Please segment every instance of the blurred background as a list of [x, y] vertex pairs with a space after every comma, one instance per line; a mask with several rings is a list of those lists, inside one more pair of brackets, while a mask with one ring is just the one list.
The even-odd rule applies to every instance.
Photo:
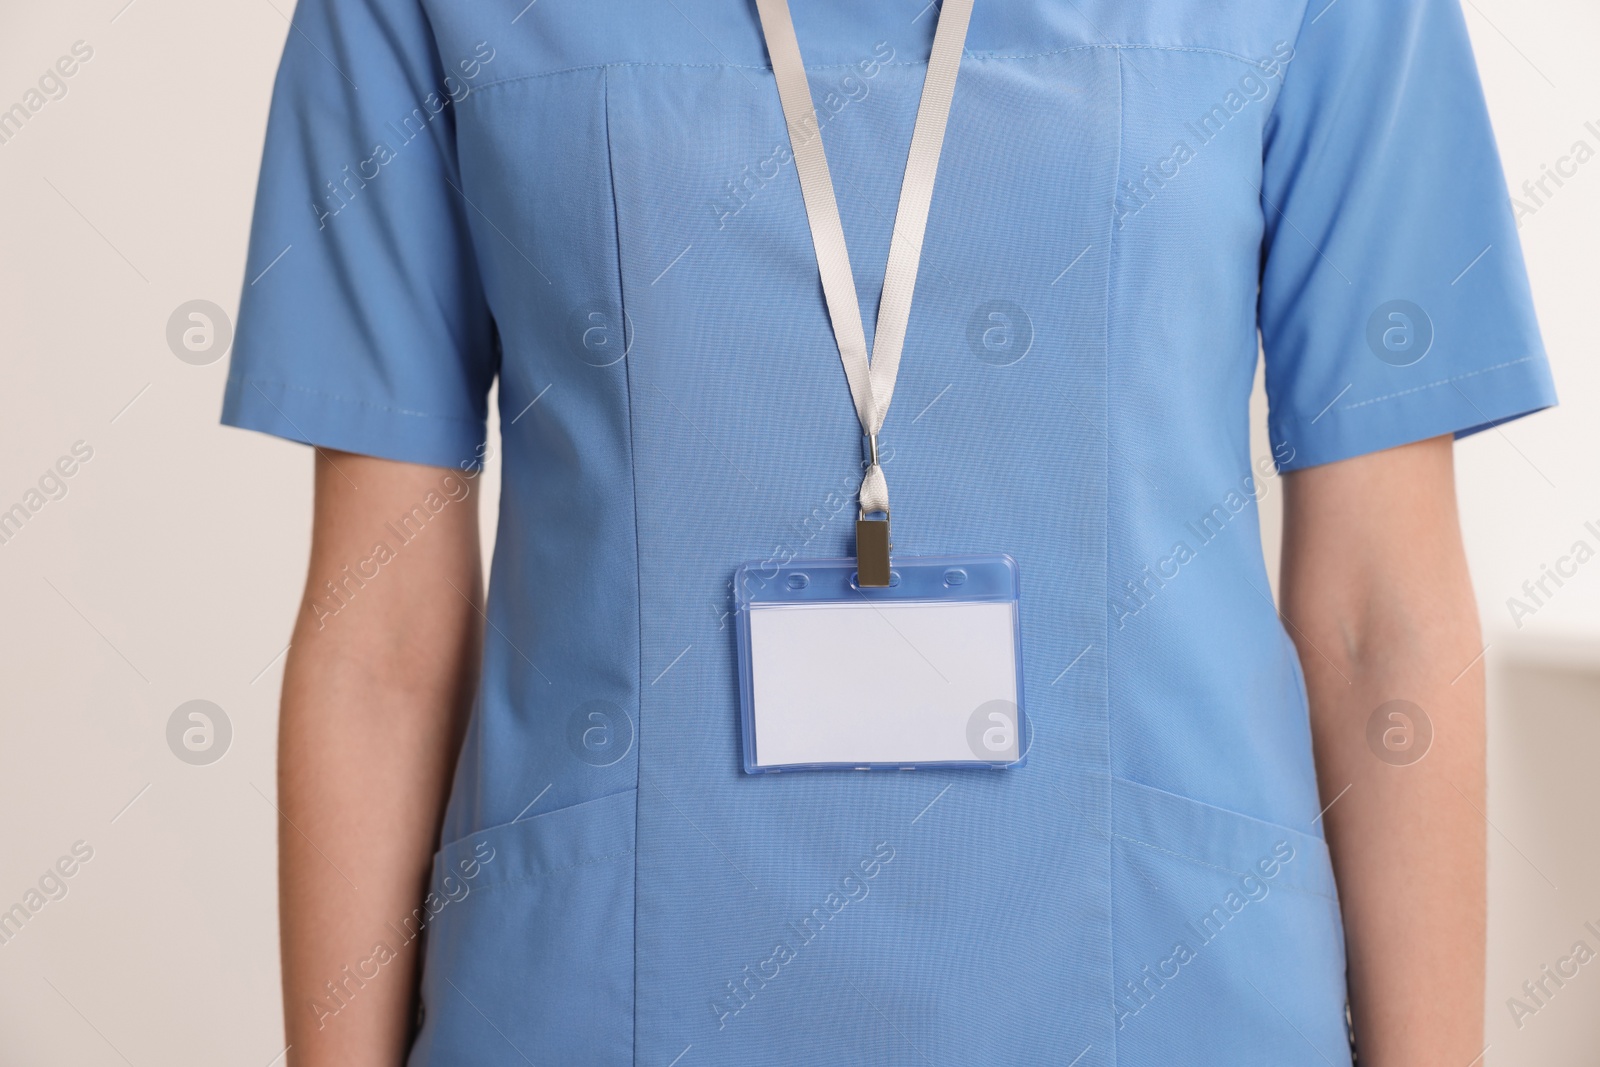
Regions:
[[[74, 0], [55, 4], [8, 4], [0, 14], [0, 202], [5, 203], [0, 293], [0, 513], [24, 503], [27, 522], [0, 531], [0, 912], [25, 901], [32, 916], [16, 930], [0, 923], [0, 1064], [229, 1064], [270, 1067], [283, 1059], [276, 955], [274, 757], [277, 694], [309, 545], [311, 453], [302, 447], [217, 425], [271, 84], [292, 0]], [[1600, 557], [1600, 364], [1594, 357], [1600, 211], [1600, 8], [1589, 0], [1463, 0], [1502, 152], [1562, 407], [1471, 438], [1457, 447], [1463, 522], [1482, 613], [1490, 687], [1490, 925], [1487, 1064], [1579, 1067], [1600, 1057], [1600, 961], [1582, 966], [1531, 1013], [1510, 1008], [1581, 942], [1600, 953], [1600, 853], [1592, 785], [1600, 759]], [[1259, 509], [1269, 556], [1277, 552], [1281, 485], [1269, 480]], [[484, 537], [492, 538], [499, 475], [492, 462], [484, 486]]]

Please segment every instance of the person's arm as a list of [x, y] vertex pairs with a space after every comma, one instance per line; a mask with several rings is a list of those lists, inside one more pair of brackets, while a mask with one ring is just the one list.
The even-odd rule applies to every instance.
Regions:
[[[480, 642], [480, 577], [476, 485], [456, 472], [342, 453], [317, 453], [315, 518], [307, 589], [287, 661], [281, 710], [278, 780], [281, 943], [288, 1057], [291, 1067], [393, 1067], [403, 1061], [414, 1017], [419, 940], [402, 945], [405, 923], [424, 896], [441, 816], [474, 687]], [[435, 514], [423, 505], [419, 533], [403, 544], [395, 530], [432, 492], [447, 503]], [[440, 486], [447, 481], [473, 490], [454, 501]], [[380, 941], [398, 953], [386, 963], [373, 952]], [[380, 541], [393, 553], [386, 563], [373, 558]], [[331, 597], [326, 582], [342, 586], [343, 603]]]
[[[1480, 630], [1458, 524], [1451, 438], [1443, 437], [1287, 474], [1281, 608], [1305, 669], [1324, 818], [1345, 920], [1352, 1012], [1361, 1067], [1468, 1067], [1483, 1049], [1486, 915], [1485, 736]], [[1396, 698], [1417, 704], [1432, 723], [1432, 745], [1420, 761], [1406, 765], [1381, 759], [1368, 744], [1368, 723], [1376, 708]]]

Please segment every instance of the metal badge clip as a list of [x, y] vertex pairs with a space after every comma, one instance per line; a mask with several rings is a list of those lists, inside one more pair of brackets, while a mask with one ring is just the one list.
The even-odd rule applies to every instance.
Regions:
[[856, 529], [857, 582], [861, 588], [887, 588], [891, 582], [890, 555], [891, 544], [889, 515], [885, 510], [883, 519], [868, 519], [864, 513], [858, 512]]
[[[877, 434], [869, 433], [863, 436], [867, 462], [867, 480], [863, 482], [862, 499], [864, 504], [869, 496], [885, 502], [882, 512], [883, 519], [868, 519], [865, 507], [858, 509], [858, 520], [856, 525], [857, 585], [863, 588], [887, 588], [890, 584], [890, 518], [883, 487]], [[878, 492], [868, 494], [867, 487], [875, 475], [877, 480]]]

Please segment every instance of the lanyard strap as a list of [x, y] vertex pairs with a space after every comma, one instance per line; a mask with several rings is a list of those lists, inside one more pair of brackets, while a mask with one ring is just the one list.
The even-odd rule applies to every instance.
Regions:
[[860, 513], [889, 512], [887, 488], [878, 460], [877, 441], [893, 393], [911, 307], [931, 199], [973, 0], [944, 0], [927, 69], [895, 219], [870, 362], [856, 290], [834, 190], [787, 0], [757, 0], [759, 15], [781, 101], [810, 226], [827, 308], [858, 418], [869, 443], [868, 466], [859, 494]]

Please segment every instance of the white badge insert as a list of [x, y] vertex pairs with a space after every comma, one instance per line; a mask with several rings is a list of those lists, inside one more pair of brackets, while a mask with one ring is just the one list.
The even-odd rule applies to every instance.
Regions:
[[752, 773], [790, 769], [875, 769], [950, 766], [1008, 767], [1020, 763], [1024, 751], [1017, 568], [1008, 556], [948, 558], [928, 557], [897, 559], [889, 588], [862, 588], [856, 583], [854, 560], [797, 561], [782, 567], [747, 565], [735, 576], [745, 770]]

